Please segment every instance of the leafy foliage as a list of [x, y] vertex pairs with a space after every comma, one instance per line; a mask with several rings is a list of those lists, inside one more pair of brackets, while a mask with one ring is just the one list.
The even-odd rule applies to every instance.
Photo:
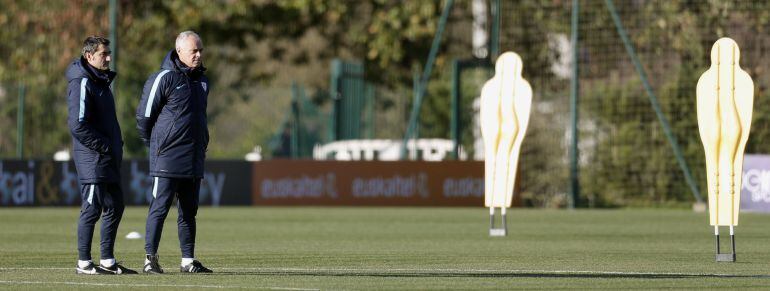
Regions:
[[[118, 1], [117, 79], [114, 88], [128, 156], [143, 156], [144, 150], [134, 128], [134, 112], [146, 77], [158, 69], [163, 56], [172, 48], [176, 34], [184, 30], [194, 30], [203, 37], [205, 60], [213, 90], [209, 100], [209, 117], [213, 144], [209, 147], [211, 157], [239, 157], [256, 145], [265, 145], [289, 111], [291, 82], [296, 82], [311, 87], [317, 97], [328, 88], [328, 65], [333, 58], [363, 59], [368, 69], [367, 78], [380, 84], [386, 91], [399, 92], [411, 85], [411, 66], [423, 62], [435, 31], [442, 1], [350, 1], [338, 0], [172, 1]], [[0, 12], [0, 24], [13, 29], [0, 30], [0, 83], [3, 90], [0, 97], [5, 105], [2, 110], [8, 118], [0, 118], [3, 129], [14, 129], [15, 85], [21, 82], [27, 86], [25, 144], [27, 156], [48, 156], [57, 150], [68, 147], [69, 137], [64, 123], [66, 112], [63, 72], [67, 64], [79, 55], [81, 42], [88, 34], [109, 35], [107, 1], [5, 1]], [[409, 98], [386, 92], [377, 107], [394, 112], [394, 104], [407, 106], [406, 102], [392, 98]], [[5, 134], [0, 139], [0, 156], [11, 156], [15, 148], [15, 135]], [[315, 101], [322, 107], [328, 100], [322, 99]]]

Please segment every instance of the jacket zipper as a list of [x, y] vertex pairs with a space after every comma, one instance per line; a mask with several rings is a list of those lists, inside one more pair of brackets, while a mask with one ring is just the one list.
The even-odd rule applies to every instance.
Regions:
[[[192, 171], [194, 176], [197, 173], [196, 169], [197, 161], [197, 150], [195, 150], [197, 140], [194, 137], [193, 142], [193, 148], [194, 146], [193, 154]], [[189, 76], [186, 76], [186, 81], [192, 95], [190, 100], [195, 103], [193, 107], [197, 107], [195, 105], [199, 105], [197, 101], [194, 97], [197, 88], [193, 88]], [[197, 123], [198, 118], [194, 115], [198, 112], [197, 108], [193, 108], [192, 113], [193, 111], [193, 118], [192, 122]], [[196, 135], [200, 132], [200, 128], [195, 125]]]

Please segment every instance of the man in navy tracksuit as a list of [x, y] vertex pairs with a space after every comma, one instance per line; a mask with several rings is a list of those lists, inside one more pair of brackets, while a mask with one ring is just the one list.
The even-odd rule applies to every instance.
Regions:
[[178, 236], [182, 253], [181, 272], [208, 273], [213, 272], [201, 264], [194, 256], [196, 229], [196, 216], [198, 207], [200, 182], [203, 177], [205, 154], [209, 138], [206, 113], [207, 99], [210, 87], [202, 62], [202, 42], [199, 36], [190, 30], [179, 34], [176, 40], [176, 48], [168, 53], [161, 66], [161, 70], [151, 75], [145, 84], [136, 115], [140, 137], [149, 148], [150, 174], [153, 178], [152, 196], [146, 226], [146, 240], [145, 245], [146, 257], [143, 272], [153, 274], [164, 273], [158, 262], [158, 249], [164, 222], [174, 197], [177, 197], [178, 220]]
[[[122, 161], [122, 144], [121, 131], [117, 120], [114, 99], [109, 86], [117, 74], [109, 70], [108, 66], [111, 59], [108, 39], [92, 35], [84, 41], [82, 56], [72, 62], [65, 73], [68, 80], [68, 124], [73, 141], [73, 157], [81, 188], [82, 204], [78, 224], [78, 245], [79, 259], [76, 268], [76, 274], [136, 274], [136, 272], [120, 265], [116, 262], [113, 252], [117, 231], [124, 209], [123, 195], [120, 184], [120, 165]], [[101, 231], [101, 258], [99, 266], [91, 261], [91, 244], [96, 221], [102, 216]]]

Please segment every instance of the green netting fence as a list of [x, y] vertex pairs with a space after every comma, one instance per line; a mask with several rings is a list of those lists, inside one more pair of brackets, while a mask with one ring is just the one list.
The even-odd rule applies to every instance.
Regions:
[[[584, 1], [579, 1], [578, 44], [577, 49], [579, 72], [578, 133], [580, 198], [578, 205], [592, 206], [686, 204], [695, 200], [648, 96], [613, 21], [605, 1]], [[705, 196], [704, 155], [697, 127], [695, 86], [699, 77], [710, 65], [709, 53], [712, 45], [718, 38], [727, 36], [735, 39], [741, 48], [741, 67], [751, 75], [755, 82], [754, 117], [746, 153], [767, 153], [766, 141], [770, 138], [770, 105], [766, 102], [770, 77], [765, 73], [770, 66], [766, 57], [770, 43], [770, 3], [763, 1], [615, 1], [614, 6], [644, 69], [654, 92], [699, 189]], [[572, 49], [570, 39], [572, 1], [501, 1], [500, 52], [513, 50], [524, 58], [524, 76], [532, 85], [535, 94], [529, 130], [522, 149], [521, 166], [521, 193], [529, 203], [537, 205], [565, 205], [569, 199], [570, 95], [570, 70]]]

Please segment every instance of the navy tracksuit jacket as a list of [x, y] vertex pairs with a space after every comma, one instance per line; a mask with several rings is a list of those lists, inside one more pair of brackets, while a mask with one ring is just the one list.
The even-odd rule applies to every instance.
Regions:
[[190, 68], [181, 62], [175, 50], [171, 50], [162, 62], [161, 70], [151, 75], [145, 84], [142, 96], [136, 113], [137, 125], [140, 137], [149, 148], [150, 174], [153, 178], [153, 196], [147, 220], [145, 249], [147, 254], [157, 254], [164, 221], [175, 194], [178, 200], [178, 232], [183, 258], [194, 258], [194, 249], [196, 229], [195, 217], [197, 213], [200, 182], [203, 176], [205, 155], [209, 138], [206, 112], [208, 92], [210, 88], [204, 67]]
[[81, 57], [70, 64], [66, 72], [66, 77], [68, 81], [68, 124], [73, 140], [73, 156], [80, 183], [114, 183], [120, 180], [120, 165], [122, 161], [122, 148], [123, 142], [119, 125], [116, 115], [114, 98], [109, 86], [116, 74], [110, 71], [104, 72], [98, 70], [89, 65], [85, 59]]
[[205, 68], [201, 67], [193, 69], [187, 67], [179, 61], [176, 51], [172, 50], [165, 58], [161, 66], [161, 70], [151, 75], [145, 84], [142, 96], [136, 113], [137, 125], [140, 137], [149, 148], [150, 168], [150, 175], [158, 177], [179, 178], [203, 178], [205, 155], [209, 137], [206, 111], [209, 88], [209, 81], [204, 74]]
[[85, 58], [81, 57], [72, 62], [67, 69], [65, 74], [68, 81], [67, 95], [68, 103], [68, 124], [72, 138], [73, 156], [81, 188], [82, 203], [78, 226], [78, 251], [80, 260], [91, 260], [90, 252], [95, 223], [102, 216], [101, 237], [101, 259], [114, 258], [113, 251], [116, 234], [124, 209], [123, 196], [120, 185], [120, 165], [122, 161], [122, 144], [121, 132], [116, 115], [114, 98], [109, 86], [116, 75], [113, 71], [101, 71], [89, 65]]

